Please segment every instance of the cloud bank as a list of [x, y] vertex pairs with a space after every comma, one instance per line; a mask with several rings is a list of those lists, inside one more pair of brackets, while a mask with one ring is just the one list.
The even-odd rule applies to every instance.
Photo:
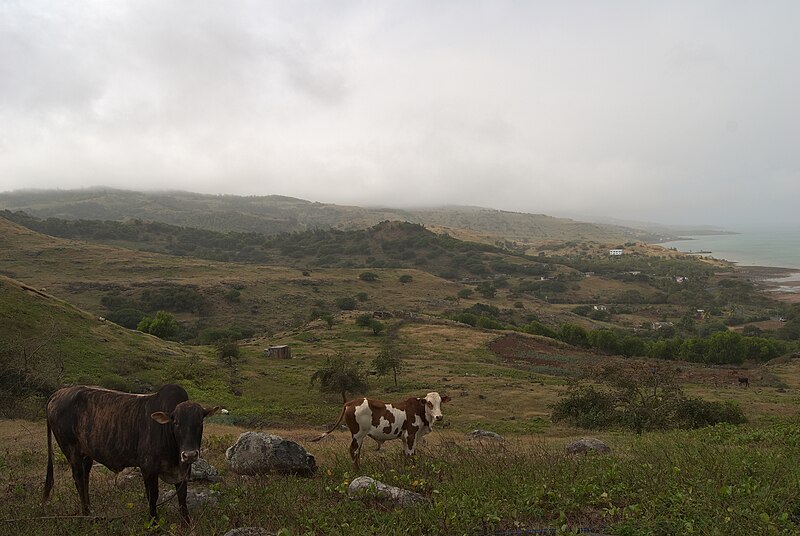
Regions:
[[279, 194], [326, 202], [400, 207], [460, 204], [587, 218], [606, 216], [672, 223], [737, 223], [800, 222], [794, 205], [800, 191], [800, 109], [795, 100], [800, 91], [796, 29], [800, 6], [797, 2], [603, 2], [217, 2], [126, 2], [89, 0], [58, 3], [30, 0], [0, 5], [0, 191], [24, 188], [73, 188], [101, 185], [132, 189], [173, 189], [246, 195]]

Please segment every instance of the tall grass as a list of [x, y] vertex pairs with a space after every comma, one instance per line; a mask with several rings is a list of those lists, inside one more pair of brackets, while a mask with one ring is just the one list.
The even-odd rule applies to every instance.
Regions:
[[[355, 475], [346, 452], [347, 434], [337, 434], [335, 440], [323, 444], [303, 443], [308, 431], [289, 432], [317, 456], [320, 470], [312, 479], [281, 475], [242, 477], [225, 470], [224, 451], [235, 439], [234, 434], [207, 435], [203, 455], [224, 472], [224, 480], [213, 485], [190, 483], [190, 490], [202, 489], [212, 494], [218, 503], [194, 511], [194, 530], [182, 527], [174, 500], [161, 507], [163, 533], [221, 534], [236, 526], [260, 526], [276, 532], [284, 527], [291, 534], [346, 534], [350, 535], [399, 534], [496, 534], [516, 530], [556, 527], [564, 533], [586, 526], [607, 534], [632, 535], [663, 534], [799, 534], [800, 526], [792, 518], [799, 505], [797, 484], [800, 480], [800, 425], [781, 423], [763, 427], [715, 427], [702, 430], [607, 437], [613, 451], [610, 455], [568, 456], [563, 442], [525, 437], [501, 443], [470, 442], [453, 433], [434, 433], [412, 462], [403, 462], [398, 445], [387, 443], [381, 452], [364, 452], [361, 473], [424, 494], [428, 503], [400, 509], [378, 502], [352, 501], [346, 497], [346, 487]], [[0, 434], [0, 488], [3, 494], [0, 518], [16, 520], [0, 526], [16, 534], [144, 534], [147, 515], [141, 480], [117, 478], [101, 467], [93, 470], [91, 489], [93, 512], [111, 519], [90, 522], [72, 519], [36, 519], [46, 515], [71, 515], [77, 512], [78, 500], [66, 462], [58, 456], [55, 495], [44, 509], [39, 502], [44, 473], [45, 443], [41, 426], [14, 424], [16, 434]]]

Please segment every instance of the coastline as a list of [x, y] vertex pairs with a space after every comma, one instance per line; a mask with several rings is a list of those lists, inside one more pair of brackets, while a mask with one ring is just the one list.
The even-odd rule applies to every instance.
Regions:
[[733, 269], [738, 276], [754, 283], [777, 300], [789, 303], [800, 303], [800, 269], [765, 266], [740, 265], [734, 264]]

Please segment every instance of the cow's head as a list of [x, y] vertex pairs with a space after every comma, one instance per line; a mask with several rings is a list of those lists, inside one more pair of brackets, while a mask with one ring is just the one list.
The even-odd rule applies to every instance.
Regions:
[[203, 420], [217, 411], [220, 407], [207, 408], [190, 401], [184, 401], [177, 405], [173, 411], [169, 414], [160, 411], [151, 414], [151, 418], [160, 424], [172, 427], [173, 434], [178, 446], [180, 464], [191, 464], [199, 458], [203, 429]]
[[449, 396], [442, 397], [436, 392], [430, 392], [424, 397], [426, 416], [429, 422], [437, 421], [437, 422], [442, 420], [443, 416], [441, 408], [441, 404], [450, 400]]

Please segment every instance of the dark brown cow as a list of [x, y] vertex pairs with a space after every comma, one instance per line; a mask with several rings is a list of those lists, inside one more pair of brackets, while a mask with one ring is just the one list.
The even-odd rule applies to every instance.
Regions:
[[150, 518], [155, 519], [158, 494], [158, 478], [175, 485], [182, 516], [188, 522], [189, 516], [186, 504], [187, 482], [192, 463], [199, 458], [204, 419], [219, 408], [210, 409], [189, 401], [186, 391], [179, 385], [170, 384], [149, 395], [135, 395], [96, 387], [76, 386], [60, 389], [51, 396], [46, 406], [48, 441], [48, 465], [43, 500], [47, 500], [53, 485], [53, 452], [51, 431], [70, 465], [84, 515], [89, 515], [89, 474], [94, 460], [117, 472], [127, 467], [140, 467], [149, 503]]
[[441, 397], [437, 392], [430, 392], [423, 398], [411, 398], [396, 404], [388, 404], [381, 401], [364, 398], [355, 399], [345, 403], [338, 422], [328, 431], [311, 441], [318, 441], [336, 429], [343, 419], [351, 433], [350, 455], [354, 462], [354, 467], [358, 469], [361, 449], [364, 439], [368, 436], [378, 441], [378, 450], [384, 441], [403, 438], [404, 451], [407, 456], [413, 455], [419, 439], [431, 431], [434, 422], [442, 420], [441, 404], [450, 400], [448, 396]]
[[740, 386], [749, 387], [749, 378], [747, 377], [738, 377], [738, 381]]

